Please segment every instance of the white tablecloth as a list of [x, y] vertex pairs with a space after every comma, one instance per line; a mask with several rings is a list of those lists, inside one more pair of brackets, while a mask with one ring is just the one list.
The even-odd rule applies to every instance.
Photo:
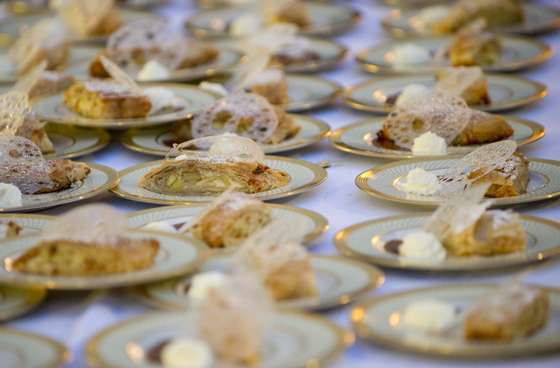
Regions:
[[[326, 140], [317, 145], [295, 152], [291, 156], [314, 162], [329, 160], [334, 166], [328, 169], [329, 179], [316, 190], [280, 202], [320, 212], [328, 218], [330, 225], [328, 233], [322, 237], [314, 251], [328, 254], [337, 253], [331, 241], [335, 233], [345, 227], [362, 221], [393, 215], [417, 212], [418, 209], [376, 200], [359, 191], [354, 184], [355, 177], [364, 170], [383, 163], [383, 161], [350, 155], [334, 150]], [[6, 324], [12, 327], [45, 335], [67, 344], [72, 353], [71, 367], [85, 366], [82, 350], [87, 339], [108, 325], [150, 310], [122, 292], [76, 293], [54, 292], [49, 294], [47, 301], [32, 313]], [[334, 367], [456, 367], [471, 366], [500, 367], [522, 367], [530, 365], [534, 368], [560, 367], [560, 354], [509, 361], [453, 362], [394, 351], [358, 340], [334, 365]], [[560, 159], [560, 74], [559, 57], [555, 56], [549, 63], [521, 74], [549, 85], [549, 95], [545, 100], [524, 109], [516, 111], [512, 114], [539, 122], [546, 126], [546, 135], [544, 139], [523, 150], [530, 156], [552, 159]], [[510, 276], [521, 269], [515, 269], [506, 272], [449, 274], [410, 272], [386, 270], [386, 283], [372, 294], [377, 295], [425, 286], [456, 282], [473, 282], [497, 280]], [[354, 30], [336, 39], [349, 47], [353, 54], [365, 47], [381, 41], [388, 37], [380, 27], [380, 19], [389, 10], [372, 0], [362, 0], [351, 3], [363, 12], [363, 20]], [[122, 169], [154, 158], [126, 150], [114, 141], [107, 149], [82, 159]], [[332, 128], [338, 128], [368, 116], [341, 106], [334, 106], [311, 114], [329, 123]], [[339, 69], [322, 74], [346, 86], [373, 77], [360, 71], [352, 56]], [[560, 265], [549, 264], [528, 275], [529, 280], [551, 286], [560, 286]], [[542, 204], [521, 208], [522, 212], [559, 220], [558, 201], [550, 201]], [[149, 206], [116, 198], [109, 193], [91, 201], [102, 201], [116, 206], [124, 211], [143, 209]], [[348, 316], [350, 307], [323, 314], [340, 325], [349, 328]], [[191, 10], [188, 5], [177, 4], [161, 11], [174, 17], [187, 16]], [[560, 39], [558, 33], [541, 37], [557, 49], [560, 45]], [[73, 207], [69, 205], [44, 212], [50, 214], [59, 214]]]

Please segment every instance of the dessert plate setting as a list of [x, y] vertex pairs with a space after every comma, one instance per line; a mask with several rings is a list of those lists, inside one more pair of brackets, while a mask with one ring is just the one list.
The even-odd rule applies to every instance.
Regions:
[[70, 110], [64, 103], [64, 94], [60, 93], [47, 97], [43, 97], [33, 101], [33, 109], [39, 118], [54, 123], [103, 128], [123, 128], [145, 126], [145, 127], [177, 121], [188, 118], [195, 112], [211, 104], [216, 100], [216, 96], [208, 92], [206, 92], [196, 87], [179, 84], [150, 84], [142, 85], [145, 87], [161, 87], [172, 92], [178, 98], [182, 100], [184, 106], [174, 111], [159, 113], [142, 118], [104, 119], [96, 119], [84, 117]]
[[453, 256], [449, 254], [443, 260], [439, 260], [434, 257], [424, 259], [404, 256], [394, 252], [392, 246], [398, 244], [407, 235], [420, 230], [429, 218], [430, 214], [414, 214], [397, 216], [364, 222], [350, 226], [338, 232], [334, 238], [334, 243], [341, 254], [385, 267], [412, 270], [433, 271], [461, 271], [490, 270], [541, 261], [560, 254], [560, 225], [553, 221], [533, 216], [520, 215], [520, 221], [526, 233], [527, 243], [524, 250], [503, 255], [481, 256]]
[[54, 146], [55, 152], [44, 156], [47, 158], [70, 158], [82, 156], [98, 151], [106, 147], [110, 142], [111, 138], [108, 132], [102, 129], [90, 128], [69, 125], [49, 124], [46, 127], [46, 132], [49, 138], [52, 142]]
[[[495, 27], [494, 30], [504, 33], [520, 34], [525, 35], [533, 35], [552, 31], [560, 27], [560, 12], [550, 7], [528, 3], [523, 5], [524, 17], [523, 21], [515, 25], [499, 27]], [[420, 10], [415, 9], [411, 10], [395, 10], [391, 12], [383, 19], [382, 23], [383, 27], [395, 37], [428, 36], [433, 33], [429, 29], [425, 29], [422, 22], [418, 17]]]
[[[141, 228], [154, 222], [164, 222], [176, 228], [180, 227], [192, 220], [208, 207], [204, 204], [190, 204], [192, 205], [172, 206], [168, 206], [152, 209], [131, 212], [128, 216], [130, 228]], [[298, 223], [306, 229], [304, 236], [304, 242], [309, 245], [328, 229], [328, 222], [325, 217], [313, 211], [291, 206], [275, 204], [267, 204], [271, 209], [273, 219], [281, 219], [285, 218]]]
[[21, 288], [3, 285], [0, 285], [0, 321], [6, 321], [20, 316], [28, 312], [41, 303], [44, 299], [46, 295], [46, 290], [43, 288]]
[[[412, 169], [419, 168], [436, 175], [447, 173], [453, 168], [461, 165], [461, 158], [441, 158], [437, 159], [419, 158], [386, 164], [366, 171], [358, 175], [355, 182], [359, 189], [376, 198], [398, 203], [427, 207], [434, 207], [442, 203], [444, 197], [440, 195], [424, 195], [410, 194], [398, 189], [407, 175]], [[554, 198], [560, 196], [560, 162], [552, 160], [529, 158], [529, 179], [526, 193], [516, 196], [496, 198], [494, 202], [494, 206], [502, 206], [523, 204], [541, 201]]]
[[283, 106], [286, 111], [291, 112], [297, 112], [309, 110], [324, 106], [334, 102], [337, 98], [341, 89], [340, 85], [323, 78], [311, 76], [299, 75], [295, 74], [286, 76], [288, 91], [289, 102]]
[[[126, 148], [143, 153], [159, 156], [165, 156], [174, 143], [181, 143], [173, 132], [173, 126], [164, 125], [146, 129], [136, 128], [126, 130], [121, 137], [121, 142]], [[276, 144], [263, 144], [262, 148], [265, 153], [271, 154], [284, 152], [305, 147], [318, 142], [329, 132], [330, 128], [327, 124], [319, 120], [304, 115], [292, 114], [294, 124], [300, 128], [296, 135]]]
[[[348, 6], [324, 3], [315, 3], [311, 2], [306, 4], [311, 21], [310, 25], [300, 30], [300, 34], [312, 36], [326, 36], [341, 33], [351, 28], [359, 21], [361, 17], [358, 11]], [[237, 18], [250, 10], [247, 7], [239, 6], [237, 7], [226, 7], [217, 9], [202, 11], [194, 15], [187, 21], [186, 25], [195, 37], [204, 38], [211, 38], [226, 37], [230, 36], [229, 31], [230, 24]]]
[[[359, 336], [372, 342], [399, 350], [404, 350], [417, 353], [435, 355], [448, 358], [487, 359], [493, 358], [516, 357], [557, 350], [560, 345], [560, 291], [553, 289], [541, 289], [548, 294], [549, 304], [547, 324], [528, 336], [519, 337], [509, 341], [500, 340], [496, 341], [472, 341], [464, 338], [462, 316], [469, 306], [492, 293], [498, 286], [490, 284], [466, 284], [462, 283], [412, 290], [374, 298], [352, 309], [352, 322], [355, 330]], [[440, 333], [430, 333], [408, 327], [403, 318], [408, 306], [421, 300], [430, 300], [437, 304], [444, 303], [455, 308], [457, 321]]]
[[300, 73], [316, 72], [331, 69], [342, 63], [347, 56], [348, 50], [345, 46], [332, 40], [326, 39], [308, 38], [309, 44], [309, 50], [317, 54], [319, 57], [318, 59], [294, 62], [295, 61], [281, 67], [287, 72]]
[[195, 268], [205, 250], [201, 244], [185, 237], [181, 237], [173, 234], [138, 230], [130, 230], [125, 234], [131, 238], [151, 238], [158, 241], [160, 248], [153, 265], [145, 269], [132, 272], [97, 276], [52, 276], [20, 272], [13, 269], [13, 263], [22, 253], [35, 246], [41, 239], [39, 234], [20, 237], [4, 240], [1, 247], [0, 256], [3, 266], [0, 270], [0, 281], [11, 285], [32, 286], [41, 286], [50, 289], [69, 290], [78, 289], [87, 290], [120, 287], [155, 281], [179, 276], [189, 272]]
[[[347, 88], [344, 94], [344, 102], [349, 106], [358, 110], [380, 113], [389, 113], [394, 106], [394, 100], [403, 90], [407, 86], [413, 84], [423, 85], [431, 89], [437, 82], [432, 74], [425, 75], [393, 76], [368, 80]], [[491, 102], [487, 104], [470, 105], [475, 109], [490, 112], [495, 112], [508, 110], [521, 107], [535, 102], [547, 96], [547, 87], [543, 84], [520, 77], [506, 75], [490, 74], [485, 76], [488, 83], [488, 91]]]
[[[192, 309], [171, 313], [153, 313], [125, 321], [101, 331], [88, 342], [86, 348], [86, 359], [91, 366], [117, 366], [121, 367], [160, 366], [161, 362], [158, 346], [173, 339], [189, 336], [189, 325], [192, 330], [190, 334], [195, 333], [196, 317]], [[331, 361], [352, 344], [352, 336], [328, 320], [321, 317], [298, 313], [276, 311], [270, 317], [271, 325], [263, 339], [259, 367], [303, 367], [311, 361], [321, 365]]]
[[[502, 45], [501, 57], [493, 64], [480, 66], [485, 72], [496, 72], [515, 71], [535, 66], [544, 62], [552, 57], [553, 51], [549, 46], [535, 39], [515, 37], [502, 35], [498, 38]], [[360, 51], [356, 56], [356, 60], [365, 71], [372, 73], [405, 74], [432, 73], [441, 67], [450, 65], [448, 60], [436, 61], [396, 67], [393, 62], [395, 57], [393, 48], [410, 43], [406, 41], [389, 41]], [[414, 44], [429, 51], [430, 55], [434, 55], [452, 40], [448, 37], [441, 38], [414, 39]]]
[[0, 355], [2, 358], [2, 363], [7, 367], [31, 367], [35, 366], [54, 367], [62, 366], [67, 362], [69, 355], [66, 347], [54, 340], [40, 335], [24, 332], [9, 328], [2, 327], [0, 330]]
[[[410, 150], [385, 148], [376, 142], [376, 133], [382, 129], [383, 125], [383, 118], [372, 117], [333, 131], [329, 136], [331, 143], [335, 148], [345, 152], [364, 156], [388, 159], [393, 159], [418, 158], [418, 156], [414, 156]], [[542, 138], [545, 133], [545, 128], [540, 124], [527, 120], [506, 116], [507, 123], [511, 126], [514, 132], [510, 139], [516, 141], [518, 146], [526, 145], [534, 142]], [[469, 146], [452, 146], [448, 147], [447, 157], [460, 156], [481, 146], [478, 145], [471, 145]]]
[[[289, 175], [289, 182], [285, 185], [269, 190], [248, 195], [251, 197], [268, 200], [287, 197], [302, 193], [311, 190], [322, 183], [327, 178], [327, 173], [325, 169], [318, 165], [304, 161], [295, 159], [276, 156], [266, 156], [263, 163], [270, 168], [283, 171]], [[196, 202], [209, 202], [216, 198], [211, 195], [181, 195], [161, 194], [142, 188], [139, 184], [142, 178], [152, 170], [161, 166], [166, 160], [160, 160], [137, 165], [124, 170], [119, 173], [120, 178], [118, 185], [111, 190], [118, 196], [135, 201], [148, 203], [163, 204], [186, 204]]]
[[[278, 306], [283, 308], [313, 310], [323, 310], [345, 305], [351, 302], [356, 298], [378, 287], [383, 283], [384, 277], [382, 271], [361, 262], [349, 260], [343, 257], [331, 256], [311, 256], [311, 262], [316, 278], [318, 295], [314, 297], [296, 298], [277, 302]], [[134, 289], [134, 295], [151, 305], [166, 309], [177, 310], [188, 308], [192, 303], [189, 298], [188, 291], [191, 283], [189, 276], [141, 286]], [[224, 271], [230, 268], [231, 259], [227, 256], [213, 256], [201, 266], [201, 271], [205, 272], [212, 271]]]
[[52, 193], [23, 195], [22, 198], [22, 205], [17, 207], [0, 207], [0, 212], [25, 212], [49, 208], [90, 198], [102, 193], [116, 184], [118, 179], [118, 173], [111, 168], [99, 164], [87, 163], [91, 171], [83, 181], [75, 183], [67, 189]]

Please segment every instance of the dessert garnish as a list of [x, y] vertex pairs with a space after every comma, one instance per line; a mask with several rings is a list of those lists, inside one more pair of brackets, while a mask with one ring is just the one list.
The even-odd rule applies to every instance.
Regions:
[[407, 305], [402, 314], [402, 321], [403, 327], [416, 331], [430, 334], [443, 335], [451, 330], [451, 328], [456, 326], [458, 322], [459, 310], [456, 306], [436, 299], [425, 299], [413, 302]]
[[411, 150], [414, 155], [443, 155], [447, 154], [447, 145], [444, 139], [436, 134], [429, 131], [415, 138]]
[[391, 51], [387, 56], [387, 58], [395, 68], [405, 68], [425, 64], [430, 62], [432, 58], [429, 50], [417, 45], [410, 43], [405, 43], [405, 44], [394, 47]]
[[115, 7], [114, 0], [98, 0], [94, 1], [86, 0], [64, 0], [58, 7], [58, 11], [65, 24], [73, 33], [82, 38], [97, 36], [105, 36], [111, 34], [122, 25], [123, 21], [118, 10]]

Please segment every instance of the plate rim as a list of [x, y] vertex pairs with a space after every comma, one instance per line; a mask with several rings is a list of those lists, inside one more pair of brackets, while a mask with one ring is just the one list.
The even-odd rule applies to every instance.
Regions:
[[[317, 143], [327, 136], [328, 136], [331, 131], [330, 125], [322, 120], [307, 115], [299, 114], [286, 114], [289, 116], [295, 116], [299, 119], [304, 120], [319, 129], [319, 133], [311, 137], [299, 139], [300, 141], [290, 145], [279, 148], [268, 148], [265, 146], [262, 147], [266, 154], [274, 154], [288, 152], [304, 148]], [[166, 153], [158, 150], [137, 145], [133, 140], [135, 131], [145, 129], [166, 129], [165, 125], [159, 125], [145, 128], [132, 127], [123, 131], [119, 138], [119, 142], [126, 148], [132, 151], [159, 157], [164, 157]]]
[[[512, 80], [529, 85], [537, 91], [526, 98], [511, 100], [511, 99], [493, 107], [491, 103], [489, 106], [482, 105], [474, 105], [469, 107], [488, 112], [506, 111], [522, 107], [536, 102], [542, 99], [548, 95], [548, 87], [543, 83], [518, 75], [491, 73], [484, 73], [489, 85], [491, 78]], [[391, 112], [393, 106], [383, 105], [374, 105], [361, 102], [352, 97], [357, 90], [376, 83], [394, 79], [421, 77], [435, 77], [433, 73], [427, 73], [423, 72], [411, 75], [403, 74], [404, 75], [394, 74], [367, 79], [355, 84], [345, 87], [341, 96], [341, 100], [346, 106], [359, 111], [371, 112], [377, 114], [387, 114]]]
[[293, 101], [281, 106], [288, 112], [302, 112], [327, 106], [337, 101], [340, 96], [342, 96], [344, 89], [341, 84], [337, 82], [318, 75], [309, 75], [294, 73], [285, 74], [288, 84], [290, 79], [296, 79], [326, 84], [331, 90], [327, 96], [320, 98], [307, 101]]
[[[548, 33], [560, 28], [560, 11], [553, 7], [542, 4], [534, 4], [526, 3], [523, 5], [534, 8], [542, 8], [542, 11], [548, 12], [549, 11], [554, 13], [557, 16], [549, 22], [532, 27], [526, 30], [515, 27], [498, 27], [492, 31], [496, 32], [517, 35], [534, 36]], [[429, 36], [432, 34], [427, 34], [425, 35], [410, 27], [401, 27], [392, 23], [392, 20], [397, 17], [396, 13], [390, 12], [381, 18], [381, 27], [392, 36], [396, 38], [417, 37]], [[398, 11], [413, 11], [418, 12], [419, 9], [401, 9]]]
[[[503, 348], [509, 345], [495, 346], [493, 351], [487, 351], [484, 349], [477, 350], [482, 354], [474, 354], [448, 349], [441, 350], [436, 347], [428, 348], [421, 348], [409, 343], [404, 338], [402, 344], [396, 343], [394, 339], [387, 337], [380, 333], [375, 333], [365, 325], [364, 321], [368, 310], [374, 306], [405, 295], [422, 294], [428, 291], [439, 291], [448, 289], [483, 288], [490, 290], [499, 286], [501, 284], [495, 282], [487, 283], [463, 283], [453, 282], [447, 284], [415, 288], [375, 296], [361, 302], [357, 305], [353, 307], [348, 316], [353, 332], [362, 339], [371, 343], [380, 344], [396, 351], [404, 351], [448, 358], [487, 359], [499, 357], [504, 358], [504, 353]], [[560, 345], [560, 340], [558, 340], [555, 345], [535, 348], [534, 351], [514, 350], [509, 349], [507, 352], [509, 357], [525, 356], [541, 352], [548, 351]], [[550, 293], [560, 293], [558, 289], [531, 284], [530, 282], [526, 284], [536, 286]]]
[[[298, 30], [298, 34], [306, 36], [315, 36], [322, 37], [339, 35], [354, 28], [363, 18], [362, 12], [353, 6], [340, 6], [344, 11], [348, 11], [350, 18], [348, 21], [338, 22], [334, 24], [330, 24], [320, 27], [313, 27], [312, 29], [302, 30]], [[232, 38], [230, 34], [224, 31], [217, 32], [206, 27], [201, 27], [194, 24], [194, 18], [197, 18], [203, 15], [228, 8], [233, 11], [236, 8], [242, 8], [245, 6], [241, 5], [242, 6], [232, 6], [224, 8], [220, 8], [200, 9], [194, 13], [183, 22], [184, 27], [197, 39], [225, 39]], [[318, 4], [323, 6], [328, 5], [334, 7], [338, 4]]]
[[25, 304], [19, 305], [17, 309], [13, 308], [5, 311], [0, 308], [0, 322], [4, 322], [12, 320], [24, 315], [33, 310], [41, 304], [44, 300], [46, 298], [47, 292], [46, 288], [38, 287], [23, 287], [8, 285], [0, 285], [0, 292], [4, 289], [17, 289], [22, 290], [25, 294]]
[[[525, 60], [498, 65], [480, 66], [486, 72], [512, 72], [531, 68], [541, 64], [551, 59], [555, 52], [553, 48], [548, 44], [535, 38], [531, 38], [518, 36], [506, 35], [502, 34], [498, 36], [503, 39], [508, 39], [518, 41], [522, 41], [531, 45], [539, 49], [540, 53], [532, 57]], [[395, 75], [414, 75], [428, 72], [431, 70], [436, 70], [439, 66], [435, 66], [430, 69], [422, 69], [410, 68], [399, 70], [385, 65], [377, 64], [367, 59], [367, 55], [371, 50], [395, 43], [402, 43], [406, 40], [390, 40], [378, 43], [372, 46], [367, 47], [360, 50], [355, 54], [355, 61], [363, 71], [374, 74]], [[444, 40], [450, 37], [427, 37], [420, 39], [424, 41], [433, 40]]]
[[[131, 286], [139, 283], [143, 283], [181, 276], [193, 271], [203, 261], [204, 257], [208, 250], [207, 247], [202, 244], [197, 240], [193, 239], [189, 239], [176, 234], [150, 230], [136, 229], [128, 229], [127, 232], [137, 233], [149, 235], [158, 235], [164, 237], [173, 238], [189, 244], [195, 249], [196, 253], [195, 257], [187, 263], [177, 267], [173, 272], [159, 273], [154, 280], [147, 281], [143, 278], [141, 281], [135, 280], [130, 280], [126, 281], [120, 280], [109, 282], [99, 285], [88, 283], [77, 283], [61, 284], [51, 278], [54, 276], [32, 275], [30, 276], [42, 276], [46, 280], [38, 281], [27, 281], [27, 274], [14, 275], [8, 278], [0, 277], [3, 283], [9, 282], [9, 284], [18, 287], [42, 287], [48, 290], [74, 291], [89, 290], [107, 290]], [[96, 281], [97, 276], [78, 276], [82, 280]], [[38, 236], [33, 234], [19, 237], [17, 239], [36, 237]], [[2, 265], [6, 259], [0, 259]], [[32, 245], [23, 249], [29, 249], [33, 247]], [[10, 240], [2, 240], [0, 244], [5, 242]], [[120, 274], [107, 275], [110, 276], [117, 276]]]
[[[335, 298], [330, 298], [322, 303], [315, 299], [301, 305], [302, 306], [292, 306], [286, 305], [281, 301], [276, 302], [276, 307], [282, 310], [291, 310], [313, 312], [324, 311], [343, 307], [358, 301], [368, 293], [378, 289], [385, 283], [386, 279], [384, 272], [377, 266], [359, 260], [355, 258], [351, 258], [336, 254], [330, 255], [310, 254], [311, 260], [315, 259], [336, 262], [355, 267], [365, 273], [368, 278], [368, 283], [358, 289]], [[148, 290], [157, 283], [150, 283], [148, 284], [138, 285], [130, 290], [133, 296], [137, 298], [149, 306], [156, 307], [164, 310], [175, 311], [185, 309], [175, 304], [166, 302], [151, 296]], [[176, 279], [171, 280], [165, 280], [161, 282], [175, 281]], [[298, 299], [291, 299], [286, 302], [292, 302]]]
[[[367, 184], [367, 179], [376, 175], [383, 170], [409, 163], [417, 163], [427, 161], [437, 161], [457, 159], [453, 157], [446, 157], [442, 158], [418, 158], [403, 160], [399, 160], [381, 165], [364, 171], [356, 177], [354, 183], [361, 191], [379, 200], [384, 200], [390, 202], [422, 207], [427, 208], [433, 208], [439, 206], [440, 202], [436, 201], [422, 201], [397, 197], [380, 192], [371, 188]], [[491, 207], [500, 207], [517, 205], [541, 202], [547, 200], [560, 196], [560, 189], [549, 194], [545, 194], [536, 196], [528, 196], [523, 200], [515, 199], [519, 196], [513, 197], [497, 198]], [[533, 162], [547, 164], [557, 167], [560, 171], [560, 161], [540, 158], [527, 157], [530, 163]]]
[[[142, 118], [103, 119], [96, 119], [79, 116], [70, 116], [64, 117], [58, 116], [46, 116], [38, 112], [36, 114], [39, 119], [52, 123], [62, 125], [67, 125], [91, 128], [112, 129], [123, 129], [141, 126], [147, 127], [165, 124], [187, 119], [195, 113], [185, 111], [178, 116], [170, 116], [180, 112], [162, 114], [162, 115], [147, 116]], [[153, 82], [144, 82], [139, 84], [143, 87], [171, 87], [186, 90], [190, 90], [216, 98], [216, 94], [206, 91], [195, 85], [183, 83]], [[44, 100], [59, 96], [63, 97], [64, 91], [55, 94], [37, 97], [32, 102], [32, 109]], [[79, 115], [78, 113], [72, 111], [72, 114]], [[149, 121], [150, 118], [155, 118], [151, 121]]]
[[[343, 152], [356, 155], [361, 156], [398, 161], [406, 159], [416, 159], [420, 158], [427, 159], [431, 159], [442, 158], [441, 156], [415, 156], [411, 153], [397, 156], [389, 153], [378, 152], [365, 150], [351, 146], [341, 141], [341, 136], [347, 132], [358, 127], [369, 125], [373, 119], [381, 119], [381, 116], [373, 116], [371, 117], [362, 119], [355, 122], [332, 131], [328, 134], [329, 141], [334, 148]], [[543, 138], [545, 135], [546, 128], [541, 124], [534, 121], [507, 115], [509, 116], [503, 116], [508, 120], [514, 121], [531, 129], [533, 134], [530, 137], [518, 142], [519, 147], [531, 144]], [[459, 153], [455, 154], [446, 154], [443, 158], [450, 158], [461, 157], [465, 154]]]
[[[429, 212], [422, 212], [418, 213], [411, 213], [400, 215], [388, 216], [376, 219], [364, 221], [350, 225], [340, 230], [333, 236], [332, 241], [335, 247], [340, 254], [355, 259], [359, 259], [370, 264], [380, 267], [386, 267], [395, 270], [409, 270], [417, 272], [428, 272], [437, 271], [449, 273], [460, 273], [472, 271], [478, 271], [483, 272], [498, 269], [535, 263], [547, 260], [556, 256], [560, 255], [560, 242], [556, 245], [548, 249], [531, 256], [526, 256], [522, 259], [497, 260], [483, 264], [473, 262], [456, 266], [445, 264], [445, 262], [431, 264], [427, 263], [410, 261], [404, 264], [400, 262], [398, 257], [394, 259], [387, 259], [353, 250], [348, 242], [348, 237], [357, 230], [365, 228], [372, 225], [382, 224], [387, 222], [424, 217], [428, 218], [433, 213]], [[543, 217], [523, 214], [519, 214], [521, 219], [529, 222], [533, 222], [550, 226], [558, 230], [560, 235], [560, 223], [554, 221]], [[489, 261], [493, 257], [487, 257]]]
[[[165, 162], [167, 160], [155, 160], [137, 164], [123, 170], [119, 171], [119, 178], [118, 182], [110, 191], [119, 197], [136, 202], [156, 204], [167, 205], [178, 205], [194, 203], [207, 203], [212, 201], [216, 197], [211, 197], [207, 200], [167, 200], [143, 197], [126, 192], [121, 190], [120, 183], [122, 178], [133, 172], [147, 167]], [[280, 156], [266, 155], [265, 159], [284, 161], [303, 166], [313, 172], [314, 176], [313, 180], [306, 184], [293, 190], [259, 198], [264, 201], [288, 197], [306, 192], [311, 190], [323, 183], [327, 178], [328, 174], [326, 170], [319, 165], [303, 160], [287, 157]]]
[[[304, 242], [309, 243], [313, 243], [322, 235], [327, 232], [328, 228], [330, 227], [328, 219], [318, 212], [304, 208], [297, 207], [284, 204], [269, 203], [265, 203], [266, 206], [271, 208], [282, 209], [298, 213], [308, 217], [314, 222], [315, 226], [312, 232], [309, 233], [305, 238]], [[126, 215], [127, 219], [152, 213], [162, 212], [161, 211], [178, 209], [188, 207], [193, 208], [198, 207], [203, 208], [207, 207], [208, 203], [200, 202], [195, 203], [191, 203], [183, 205], [174, 205], [127, 212]]]
[[66, 346], [60, 342], [52, 338], [42, 335], [30, 332], [24, 331], [19, 330], [11, 327], [0, 326], [0, 333], [5, 333], [22, 337], [43, 343], [50, 346], [57, 354], [56, 360], [46, 367], [59, 367], [69, 362], [70, 358], [70, 352]]
[[[96, 143], [89, 147], [61, 155], [57, 155], [56, 153], [44, 155], [47, 159], [69, 159], [83, 156], [97, 152], [107, 147], [112, 142], [112, 137], [106, 129], [80, 126], [74, 126], [66, 124], [49, 123], [45, 128], [48, 136], [50, 130], [61, 130], [67, 128], [80, 130], [92, 137], [96, 138]], [[60, 134], [59, 132], [54, 134]], [[67, 138], [69, 135], [65, 135]], [[75, 138], [72, 135], [71, 138]]]
[[119, 176], [117, 171], [111, 167], [96, 163], [88, 162], [84, 162], [90, 167], [102, 172], [107, 176], [107, 182], [93, 190], [82, 194], [81, 195], [69, 197], [65, 199], [60, 199], [50, 202], [42, 202], [31, 205], [18, 207], [0, 208], [0, 214], [4, 213], [8, 214], [12, 213], [36, 211], [55, 207], [66, 204], [77, 202], [94, 197], [108, 190], [118, 183]]
[[286, 65], [281, 68], [286, 72], [291, 73], [313, 73], [330, 70], [335, 68], [343, 63], [349, 55], [349, 51], [346, 46], [332, 39], [324, 39], [313, 37], [306, 37], [312, 42], [328, 44], [338, 49], [336, 57], [332, 58], [322, 58], [316, 61], [308, 61], [301, 63], [294, 63], [291, 65]]
[[[84, 347], [84, 355], [87, 363], [92, 366], [102, 368], [111, 368], [110, 364], [99, 356], [98, 350], [100, 341], [114, 332], [122, 328], [164, 315], [181, 315], [181, 312], [159, 311], [153, 311], [144, 313], [138, 316], [123, 320], [109, 326], [97, 332], [96, 334], [89, 338]], [[280, 310], [275, 310], [275, 314], [290, 315], [314, 321], [321, 324], [333, 333], [336, 338], [336, 346], [320, 358], [312, 358], [311, 361], [326, 363], [333, 361], [355, 342], [355, 334], [349, 329], [344, 329], [330, 320], [320, 315], [294, 311]]]

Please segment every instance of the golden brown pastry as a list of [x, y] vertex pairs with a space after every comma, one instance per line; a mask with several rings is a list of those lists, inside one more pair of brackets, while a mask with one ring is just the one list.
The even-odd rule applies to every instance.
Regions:
[[159, 244], [157, 240], [144, 238], [131, 238], [126, 235], [127, 223], [126, 217], [110, 207], [105, 205], [89, 205], [77, 208], [60, 217], [51, 224], [42, 232], [40, 241], [34, 246], [16, 258], [10, 266], [13, 270], [25, 273], [52, 276], [97, 276], [138, 271], [149, 267], [153, 264], [159, 249]]
[[470, 307], [466, 314], [464, 325], [464, 334], [466, 339], [477, 341], [510, 341], [533, 334], [546, 325], [549, 318], [549, 299], [545, 290], [535, 287], [522, 285], [518, 283], [513, 283], [501, 287], [484, 296]]
[[270, 208], [265, 204], [259, 200], [253, 199], [241, 193], [231, 192], [233, 193], [225, 193], [209, 206], [188, 230], [191, 233], [197, 238], [203, 241], [212, 248], [221, 248], [239, 245], [251, 235], [263, 227], [271, 221], [272, 217]]
[[502, 47], [500, 39], [495, 35], [484, 31], [485, 26], [484, 22], [475, 22], [460, 31], [449, 46], [448, 51], [448, 56], [452, 66], [472, 66], [477, 65], [482, 66], [493, 65], [501, 58]]
[[523, 0], [460, 0], [450, 6], [448, 15], [441, 20], [431, 25], [433, 31], [438, 34], [447, 34], [455, 32], [470, 22], [476, 19], [482, 19], [487, 22], [490, 27], [508, 26], [520, 23], [524, 20]]
[[46, 71], [41, 74], [33, 84], [30, 89], [28, 93], [30, 99], [44, 96], [53, 95], [63, 91], [70, 87], [75, 81], [74, 77], [67, 75], [62, 74], [55, 72]]
[[440, 69], [435, 73], [436, 81], [435, 90], [445, 93], [450, 93], [463, 98], [468, 105], [485, 105], [491, 103], [488, 88], [488, 83], [481, 68], [479, 67], [450, 67]]
[[[521, 195], [527, 193], [529, 178], [529, 161], [521, 152], [517, 152], [502, 164], [487, 173], [481, 169], [474, 170], [468, 174], [468, 178], [479, 183], [491, 183], [486, 193], [486, 196], [496, 198], [509, 197]], [[481, 177], [479, 176], [485, 174]]]
[[73, 33], [82, 38], [97, 36], [106, 36], [117, 30], [123, 23], [120, 13], [114, 5], [114, 0], [98, 0], [94, 1], [84, 0], [67, 0], [59, 8], [59, 13], [66, 25]]
[[287, 1], [275, 15], [275, 21], [282, 23], [288, 23], [296, 25], [299, 28], [303, 29], [310, 26], [312, 22], [310, 14], [306, 4], [302, 1], [298, 0], [293, 0], [291, 1]]
[[288, 87], [284, 73], [278, 69], [267, 69], [259, 74], [250, 85], [250, 91], [266, 98], [272, 105], [284, 105], [289, 102]]
[[455, 256], [491, 256], [516, 252], [525, 250], [526, 244], [526, 233], [517, 215], [508, 211], [493, 210], [489, 211], [485, 211], [475, 222], [458, 232], [451, 232], [441, 240], [443, 245], [449, 253]]
[[152, 107], [150, 100], [145, 94], [133, 90], [122, 84], [117, 83], [113, 81], [95, 80], [83, 81], [76, 82], [64, 92], [64, 104], [71, 110], [81, 115], [90, 118], [99, 119], [140, 118], [148, 115]]

